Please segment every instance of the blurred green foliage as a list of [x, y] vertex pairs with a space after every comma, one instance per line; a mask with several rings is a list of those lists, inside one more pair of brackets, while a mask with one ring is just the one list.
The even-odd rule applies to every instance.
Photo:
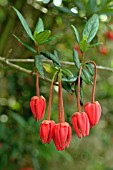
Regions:
[[[113, 73], [103, 70], [98, 70], [96, 94], [96, 99], [101, 103], [102, 109], [102, 115], [99, 124], [90, 131], [90, 135], [83, 139], [78, 139], [73, 131], [73, 138], [69, 148], [61, 152], [56, 151], [55, 147], [52, 142], [50, 145], [42, 145], [39, 138], [39, 124], [34, 120], [29, 107], [29, 101], [32, 96], [35, 95], [35, 76], [27, 75], [0, 63], [0, 140], [0, 170], [24, 170], [28, 170], [27, 168], [35, 170], [55, 170], [59, 169], [66, 170], [70, 169], [73, 170], [81, 170], [85, 169], [90, 170], [113, 170], [113, 154], [112, 150], [113, 146], [113, 107]], [[11, 7], [12, 5], [21, 11], [32, 31], [39, 17], [43, 19], [46, 28], [54, 33], [52, 34], [63, 33], [62, 37], [55, 40], [41, 47], [41, 51], [49, 51], [53, 52], [56, 48], [58, 52], [60, 60], [69, 61], [73, 61], [72, 56], [73, 50], [76, 44], [76, 39], [70, 25], [75, 25], [81, 34], [83, 26], [87, 19], [95, 13], [99, 14], [100, 24], [99, 30], [94, 42], [98, 41], [103, 43], [107, 48], [109, 52], [105, 55], [100, 54], [100, 47], [96, 47], [86, 53], [86, 58], [96, 61], [97, 65], [101, 65], [113, 68], [113, 42], [107, 39], [105, 34], [107, 30], [113, 31], [113, 0], [107, 0], [63, 0], [61, 6], [55, 6], [55, 1], [44, 0], [44, 4], [42, 1], [30, 0], [0, 0], [0, 56], [8, 58], [33, 58], [33, 54], [23, 47], [12, 35], [13, 33], [20, 37], [23, 41], [27, 39], [27, 43], [31, 44], [31, 41], [24, 31], [20, 23]], [[75, 98], [64, 90], [63, 91], [64, 103], [66, 120], [71, 123], [71, 115], [77, 110]], [[57, 90], [55, 86], [51, 116], [57, 121]], [[40, 81], [40, 86], [41, 94], [44, 95], [48, 103], [49, 89], [49, 84], [43, 81]], [[91, 86], [84, 84], [83, 90], [84, 92], [84, 98], [85, 102], [90, 100]], [[33, 69], [33, 64], [18, 64], [28, 69]], [[64, 66], [74, 71], [75, 67]], [[50, 77], [52, 76], [46, 73], [46, 76]]]

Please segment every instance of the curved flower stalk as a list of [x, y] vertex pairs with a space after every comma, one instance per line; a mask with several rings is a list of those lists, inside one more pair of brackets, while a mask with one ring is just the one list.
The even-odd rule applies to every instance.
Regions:
[[98, 123], [100, 119], [101, 113], [101, 107], [98, 101], [95, 101], [95, 96], [96, 82], [96, 73], [97, 75], [96, 67], [96, 63], [93, 61], [87, 61], [93, 64], [94, 66], [94, 71], [95, 71], [93, 84], [92, 93], [92, 103], [89, 102], [85, 104], [84, 109], [88, 116], [90, 122], [90, 126], [92, 127]]
[[59, 72], [56, 72], [53, 77], [50, 87], [49, 101], [48, 108], [47, 120], [43, 120], [41, 124], [40, 125], [40, 138], [42, 142], [42, 143], [46, 144], [44, 143], [48, 143], [49, 144], [53, 138], [54, 133], [54, 129], [55, 123], [53, 120], [50, 120], [51, 107], [52, 101], [52, 92], [54, 80], [56, 76], [58, 73]]
[[78, 112], [75, 112], [72, 116], [72, 124], [76, 133], [79, 138], [81, 138], [89, 135], [90, 127], [89, 120], [87, 114], [85, 112], [81, 112], [80, 103], [80, 78], [82, 70], [82, 65], [80, 68], [78, 79], [78, 85], [77, 100]]

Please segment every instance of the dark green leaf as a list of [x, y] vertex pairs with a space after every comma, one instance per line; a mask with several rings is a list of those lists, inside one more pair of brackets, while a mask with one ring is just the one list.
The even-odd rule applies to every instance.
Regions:
[[46, 72], [50, 73], [54, 73], [53, 74], [57, 71], [58, 71], [58, 69], [52, 65], [45, 63], [43, 63], [43, 66]]
[[40, 55], [36, 55], [35, 58], [35, 66], [42, 77], [44, 78], [44, 75], [43, 64], [41, 60]]
[[89, 0], [89, 3], [88, 4], [90, 9], [92, 13], [95, 13], [98, 9], [97, 5], [97, 1], [95, 0]]
[[38, 33], [37, 34], [43, 31], [44, 31], [44, 24], [41, 18], [39, 18], [35, 28], [34, 32]]
[[12, 7], [16, 13], [23, 27], [30, 38], [34, 41], [34, 39], [31, 31], [26, 21], [20, 12], [14, 7]]
[[45, 43], [47, 43], [53, 40], [62, 35], [63, 34], [56, 34], [46, 40]]
[[76, 38], [76, 39], [79, 44], [80, 40], [78, 31], [75, 26], [71, 25], [74, 31]]
[[51, 31], [50, 30], [47, 30], [43, 31], [37, 34], [37, 32], [34, 32], [34, 37], [35, 41], [38, 45], [42, 45], [42, 44], [46, 43], [46, 41], [50, 35], [51, 33]]
[[33, 53], [37, 53], [37, 51], [24, 42], [15, 35], [13, 34], [14, 37], [24, 46], [29, 50], [33, 52]]
[[60, 63], [58, 58], [55, 58], [57, 57], [53, 54], [47, 51], [48, 52], [41, 52], [42, 55], [56, 63], [60, 68]]
[[90, 63], [87, 63], [86, 66], [91, 76], [95, 75], [94, 74], [94, 65]]
[[[54, 54], [56, 59], [57, 59], [58, 62], [59, 60], [58, 54], [56, 50], [54, 50]], [[56, 62], [53, 62], [55, 67], [57, 67], [61, 66], [60, 63], [60, 61], [58, 65]]]
[[88, 48], [88, 45], [86, 36], [85, 34], [83, 38], [80, 42], [79, 45], [80, 49], [82, 52], [86, 52]]
[[62, 81], [69, 82], [67, 83], [72, 83], [76, 81], [78, 78], [78, 74], [76, 74], [76, 75], [70, 78], [71, 79], [66, 78], [62, 78]]
[[74, 49], [73, 54], [73, 59], [75, 64], [78, 69], [80, 69], [80, 61], [78, 56], [78, 52]]
[[89, 46], [88, 47], [88, 48], [92, 48], [103, 44], [104, 43], [99, 42], [98, 43], [92, 44]]
[[71, 71], [69, 69], [63, 68], [62, 70], [62, 74], [67, 77], [73, 77], [73, 75]]
[[99, 12], [99, 14], [104, 14], [113, 16], [113, 9], [109, 8], [105, 9], [104, 9]]
[[85, 26], [83, 30], [83, 38], [85, 34], [87, 38], [87, 41], [88, 43], [92, 41], [92, 40], [95, 36], [98, 30], [99, 26], [99, 19], [97, 14], [94, 14], [88, 21]]
[[107, 4], [107, 0], [101, 0], [100, 5], [99, 3], [99, 8], [100, 10], [105, 8]]
[[62, 87], [71, 94], [73, 93], [71, 87], [71, 85], [69, 83], [62, 81]]
[[81, 76], [83, 80], [86, 84], [88, 84], [92, 83], [90, 73], [89, 75], [88, 71], [86, 71], [83, 67]]

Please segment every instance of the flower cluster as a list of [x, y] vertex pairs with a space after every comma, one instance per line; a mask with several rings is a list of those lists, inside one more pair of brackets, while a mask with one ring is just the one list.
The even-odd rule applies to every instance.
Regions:
[[[68, 147], [69, 147], [70, 141], [71, 141], [72, 133], [71, 127], [68, 122], [65, 121], [64, 110], [62, 92], [62, 75], [61, 70], [60, 70], [55, 73], [51, 82], [50, 88], [49, 101], [48, 106], [47, 119], [42, 121], [40, 125], [40, 138], [43, 144], [48, 144], [53, 140], [57, 150], [63, 150]], [[82, 66], [80, 66], [80, 68], [78, 78], [77, 101], [78, 111], [73, 114], [72, 117], [72, 123], [74, 130], [79, 138], [81, 138], [89, 135], [90, 128], [91, 128], [96, 125], [99, 121], [101, 114], [101, 107], [97, 100], [96, 102], [94, 99], [95, 95], [96, 79], [96, 66], [95, 62], [91, 61], [87, 61], [94, 65], [94, 72], [95, 70], [92, 92], [92, 102], [89, 102], [84, 105], [84, 111], [81, 111], [80, 102], [80, 81], [82, 70]], [[32, 97], [30, 103], [31, 110], [33, 114], [35, 119], [38, 121], [42, 119], [43, 119], [46, 106], [46, 101], [44, 97], [42, 96], [39, 97], [38, 78], [38, 73], [36, 73], [36, 92], [37, 96]], [[55, 123], [55, 121], [50, 119], [52, 100], [52, 94], [53, 84], [55, 80], [56, 77], [58, 77], [58, 123]]]

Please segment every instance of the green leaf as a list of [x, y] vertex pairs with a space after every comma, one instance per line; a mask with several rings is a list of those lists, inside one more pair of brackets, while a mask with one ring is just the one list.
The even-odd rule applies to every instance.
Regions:
[[46, 43], [46, 41], [50, 35], [51, 33], [51, 31], [50, 30], [46, 30], [39, 33], [35, 32], [34, 33], [34, 37], [35, 41], [38, 45], [42, 45], [42, 44]]
[[98, 43], [92, 44], [89, 46], [88, 47], [88, 48], [92, 48], [103, 44], [104, 43], [99, 42]]
[[88, 48], [87, 38], [85, 34], [83, 38], [80, 42], [79, 45], [80, 49], [82, 52], [86, 52]]
[[35, 58], [35, 66], [42, 77], [43, 79], [44, 77], [44, 75], [43, 64], [41, 60], [40, 55], [36, 55]]
[[109, 15], [113, 16], [113, 9], [111, 8], [107, 8], [102, 10], [98, 13], [101, 14], [105, 14], [111, 16]]
[[29, 50], [34, 53], [37, 53], [37, 51], [24, 42], [15, 35], [13, 34], [14, 37], [24, 46]]
[[95, 75], [94, 74], [94, 65], [90, 63], [87, 63], [86, 66], [91, 76]]
[[31, 31], [26, 21], [20, 12], [14, 7], [12, 7], [16, 13], [23, 27], [30, 38], [34, 41], [34, 39]]
[[63, 75], [67, 77], [73, 77], [73, 76], [72, 72], [68, 69], [64, 68], [61, 69]]
[[85, 34], [87, 38], [87, 41], [88, 43], [92, 41], [92, 40], [95, 36], [98, 30], [99, 26], [99, 19], [97, 14], [94, 14], [88, 21], [85, 26], [83, 30], [83, 38]]
[[76, 74], [76, 75], [70, 78], [71, 79], [66, 78], [62, 78], [62, 81], [69, 82], [67, 83], [72, 83], [76, 81], [78, 78], [78, 74]]
[[89, 0], [89, 1], [88, 5], [92, 13], [95, 13], [98, 9], [97, 5], [97, 1], [95, 0]]
[[92, 83], [90, 73], [89, 75], [88, 71], [86, 71], [83, 67], [81, 76], [83, 80], [86, 84], [88, 84]]
[[75, 26], [71, 25], [74, 31], [76, 38], [76, 39], [79, 44], [80, 40], [79, 35], [77, 28]]
[[52, 65], [45, 63], [43, 63], [43, 66], [46, 72], [50, 73], [54, 73], [53, 74], [57, 71], [58, 71], [58, 69]]
[[63, 34], [56, 34], [52, 36], [45, 41], [45, 43], [47, 43], [53, 40], [62, 35]]
[[47, 51], [48, 52], [41, 52], [42, 55], [51, 60], [55, 63], [60, 67], [60, 63], [58, 58], [53, 54]]
[[[54, 54], [56, 59], [57, 59], [58, 62], [59, 60], [58, 54], [56, 50], [54, 50]], [[60, 63], [60, 61], [58, 65], [56, 62], [53, 62], [55, 67], [57, 67], [61, 66]]]
[[80, 42], [79, 45], [80, 49], [82, 52], [86, 52], [88, 48], [88, 45], [86, 36], [85, 34], [83, 38]]
[[71, 85], [69, 83], [62, 81], [62, 87], [71, 94], [73, 93], [71, 87]]
[[35, 28], [34, 32], [38, 33], [37, 34], [43, 31], [44, 31], [44, 24], [41, 18], [39, 18]]
[[81, 66], [80, 61], [78, 55], [78, 53], [74, 48], [73, 55], [73, 60], [77, 68], [80, 69], [80, 64]]

